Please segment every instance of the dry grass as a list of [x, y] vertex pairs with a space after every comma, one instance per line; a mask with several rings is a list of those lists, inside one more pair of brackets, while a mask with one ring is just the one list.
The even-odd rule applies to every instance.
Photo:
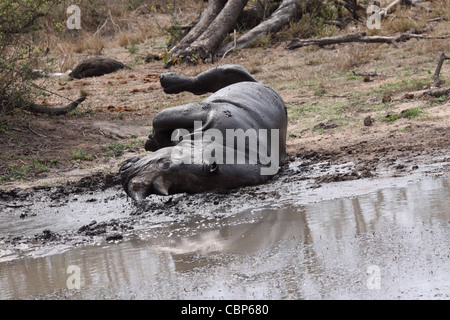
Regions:
[[[414, 28], [417, 30], [430, 27], [428, 20], [439, 17], [441, 18], [450, 19], [450, 1], [446, 0], [438, 0], [431, 3], [421, 3], [425, 7], [432, 8], [432, 11], [428, 12], [420, 8], [412, 6], [410, 7], [403, 7], [397, 6], [395, 9], [382, 23], [381, 34], [390, 34], [398, 32], [406, 32]], [[382, 1], [382, 7], [384, 7], [392, 1]]]
[[78, 53], [82, 53], [87, 52], [90, 54], [99, 54], [102, 49], [105, 45], [106, 44], [106, 40], [98, 36], [86, 33], [82, 35], [79, 39], [77, 39], [73, 45], [73, 52]]
[[81, 36], [73, 42], [68, 40], [57, 43], [53, 50], [53, 54], [57, 56], [59, 62], [57, 71], [62, 72], [72, 69], [76, 63], [76, 54], [85, 53], [91, 55], [97, 55], [101, 53], [102, 49], [108, 45], [107, 41], [103, 38], [86, 33]]
[[120, 33], [117, 37], [117, 41], [118, 45], [122, 47], [126, 46], [130, 43], [129, 36], [127, 33]]
[[[104, 49], [113, 48], [118, 45], [122, 47], [133, 47], [127, 51], [133, 54], [138, 50], [133, 46], [146, 43], [152, 43], [156, 37], [165, 37], [163, 28], [171, 22], [173, 11], [173, 2], [161, 0], [117, 0], [113, 1], [105, 0], [94, 1], [82, 0], [77, 3], [82, 11], [81, 30], [68, 30], [65, 25], [66, 17], [65, 8], [72, 3], [65, 1], [41, 21], [41, 30], [35, 33], [36, 46], [43, 52], [50, 50], [52, 57], [57, 60], [44, 67], [56, 72], [63, 72], [74, 67], [80, 57], [76, 58], [79, 54], [85, 55], [95, 55], [104, 53]], [[201, 0], [185, 2], [177, 2], [177, 17], [181, 22], [191, 21], [195, 16], [205, 5]]]
[[58, 43], [56, 48], [56, 52], [59, 54], [60, 58], [59, 65], [58, 64], [59, 69], [57, 71], [61, 72], [65, 72], [73, 68], [75, 63], [74, 51], [72, 50], [72, 46], [74, 46], [70, 43], [64, 42], [62, 43]]
[[362, 44], [355, 44], [352, 46], [347, 46], [337, 49], [336, 51], [329, 60], [330, 65], [334, 70], [343, 71], [348, 71], [354, 68], [380, 59], [381, 54], [381, 50], [379, 50], [379, 46], [374, 45]]
[[139, 25], [135, 30], [131, 30], [127, 32], [122, 32], [118, 34], [117, 38], [117, 42], [119, 46], [123, 47], [134, 44], [139, 44], [144, 42], [148, 39], [158, 34], [158, 30], [157, 26], [152, 23], [145, 25]]
[[284, 41], [288, 41], [295, 38], [305, 38], [316, 37], [320, 38], [335, 35], [338, 31], [337, 27], [330, 24], [326, 24], [321, 20], [313, 17], [309, 14], [304, 14], [299, 21], [291, 22], [279, 32], [276, 36], [278, 40]]
[[437, 39], [432, 39], [430, 40], [426, 40], [418, 41], [415, 46], [411, 46], [406, 50], [413, 52], [414, 54], [423, 55], [429, 53], [435, 53], [437, 54], [443, 52], [450, 52], [450, 41], [441, 40]]
[[400, 9], [396, 11], [394, 15], [387, 17], [382, 23], [382, 32], [386, 34], [390, 34], [402, 32], [406, 32], [412, 29], [420, 30], [427, 27], [427, 19], [426, 15], [422, 14], [417, 14], [417, 9], [413, 8], [408, 9]]
[[[172, 8], [168, 8], [166, 2], [153, 0], [143, 3], [136, 0], [137, 10], [131, 11], [121, 10], [119, 4], [125, 1], [116, 1], [113, 6], [108, 9], [103, 19], [99, 19], [94, 29], [102, 32], [85, 32], [78, 34], [76, 38], [71, 37], [58, 41], [56, 37], [51, 41], [44, 42], [50, 47], [57, 48], [53, 52], [57, 53], [61, 72], [73, 68], [75, 62], [80, 58], [78, 54], [97, 54], [101, 48], [112, 49], [118, 46], [125, 47], [124, 54], [135, 53], [130, 46], [141, 45], [148, 50], [149, 46], [155, 45], [157, 36], [160, 46], [165, 36], [162, 28], [171, 22], [171, 15], [159, 12], [170, 12]], [[313, 46], [305, 48], [298, 52], [306, 53], [302, 61], [286, 59], [279, 68], [284, 73], [297, 72], [292, 79], [304, 81], [303, 76], [298, 74], [298, 68], [310, 68], [315, 70], [313, 77], [323, 75], [330, 71], [345, 72], [373, 62], [380, 59], [383, 45], [355, 44], [354, 45], [336, 46], [334, 50], [324, 50]], [[333, 26], [319, 24], [307, 15], [297, 22], [292, 22], [276, 35], [269, 35], [254, 42], [252, 46], [262, 49], [279, 45], [281, 41], [287, 41], [295, 37], [324, 36], [336, 33], [348, 33], [348, 30], [339, 31]], [[449, 17], [450, 1], [436, 1], [432, 5], [437, 7], [432, 14], [424, 12], [416, 8], [394, 12], [395, 19], [384, 20], [380, 34], [390, 34], [407, 31], [411, 28], [420, 28], [426, 25], [426, 21], [436, 16]], [[222, 61], [242, 64], [254, 73], [264, 78], [267, 70], [271, 69], [270, 65], [277, 62], [279, 57], [260, 55], [238, 59], [239, 53], [232, 58]], [[442, 51], [450, 51], [450, 41], [432, 40], [417, 41], [414, 45], [405, 45], [405, 51], [411, 51], [417, 54], [424, 54]], [[205, 5], [202, 1], [197, 1], [186, 3], [177, 3], [179, 20], [185, 23], [190, 22], [193, 18]], [[194, 74], [207, 69], [209, 65], [201, 66], [182, 71]], [[450, 32], [450, 26], [435, 29], [433, 33], [444, 34]], [[446, 25], [440, 22], [439, 26]], [[384, 5], [391, 1], [385, 1]], [[416, 18], [411, 19], [409, 15]]]

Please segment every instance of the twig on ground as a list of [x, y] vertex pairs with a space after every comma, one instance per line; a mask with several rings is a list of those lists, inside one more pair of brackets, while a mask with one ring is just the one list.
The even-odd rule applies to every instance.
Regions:
[[28, 124], [28, 127], [29, 131], [30, 131], [34, 134], [40, 137], [47, 138], [47, 136], [37, 132], [33, 129], [32, 128], [30, 124]]

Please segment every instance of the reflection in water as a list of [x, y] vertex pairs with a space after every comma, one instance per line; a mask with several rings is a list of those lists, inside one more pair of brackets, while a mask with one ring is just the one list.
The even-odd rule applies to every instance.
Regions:
[[[450, 294], [450, 265], [449, 261], [450, 233], [450, 178], [442, 178], [437, 180], [426, 180], [400, 188], [385, 189], [359, 197], [325, 201], [308, 205], [296, 206], [295, 199], [281, 208], [258, 208], [221, 220], [194, 218], [190, 221], [164, 227], [158, 234], [167, 235], [155, 237], [152, 230], [136, 232], [135, 239], [113, 244], [72, 249], [67, 252], [39, 258], [26, 258], [0, 263], [0, 299], [12, 299], [39, 295], [49, 298], [159, 298], [167, 299], [240, 298], [286, 298], [290, 299], [339, 298], [448, 298]], [[81, 290], [68, 290], [66, 282], [68, 277], [67, 268], [70, 264], [80, 266]], [[381, 289], [369, 290], [366, 284], [368, 280], [367, 268], [371, 265], [380, 266]]]

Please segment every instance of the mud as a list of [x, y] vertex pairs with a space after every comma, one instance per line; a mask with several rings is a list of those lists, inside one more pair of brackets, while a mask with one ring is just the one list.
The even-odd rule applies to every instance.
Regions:
[[[276, 177], [264, 185], [190, 195], [182, 194], [167, 197], [153, 195], [138, 204], [126, 198], [116, 175], [96, 175], [65, 186], [10, 190], [0, 192], [0, 279], [3, 299], [34, 298], [277, 298], [406, 298], [435, 297], [448, 298], [450, 291], [443, 283], [448, 283], [449, 265], [449, 177], [450, 159], [448, 150], [440, 150], [431, 155], [418, 153], [402, 159], [357, 161], [338, 163], [319, 153], [306, 153], [300, 157], [290, 157]], [[367, 266], [380, 264], [389, 275], [390, 285], [379, 290], [366, 290]], [[82, 264], [83, 290], [66, 290], [67, 271], [61, 266]], [[414, 261], [418, 251], [424, 261]]]

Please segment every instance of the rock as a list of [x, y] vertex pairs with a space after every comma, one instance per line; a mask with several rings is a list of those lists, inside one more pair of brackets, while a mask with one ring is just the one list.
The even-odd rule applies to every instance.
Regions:
[[387, 103], [391, 101], [392, 101], [392, 99], [390, 95], [388, 94], [384, 94], [382, 100], [383, 103]]
[[366, 169], [364, 170], [360, 173], [360, 177], [363, 178], [369, 178], [374, 176], [374, 175], [370, 170]]
[[373, 122], [374, 124], [374, 119], [370, 116], [367, 116], [364, 120], [364, 125], [367, 126], [372, 126]]
[[331, 129], [336, 128], [339, 126], [331, 120], [330, 120], [325, 123], [320, 123], [313, 128], [314, 130], [323, 129]]
[[402, 98], [402, 100], [409, 99], [414, 99], [414, 94], [412, 93], [406, 93]]

